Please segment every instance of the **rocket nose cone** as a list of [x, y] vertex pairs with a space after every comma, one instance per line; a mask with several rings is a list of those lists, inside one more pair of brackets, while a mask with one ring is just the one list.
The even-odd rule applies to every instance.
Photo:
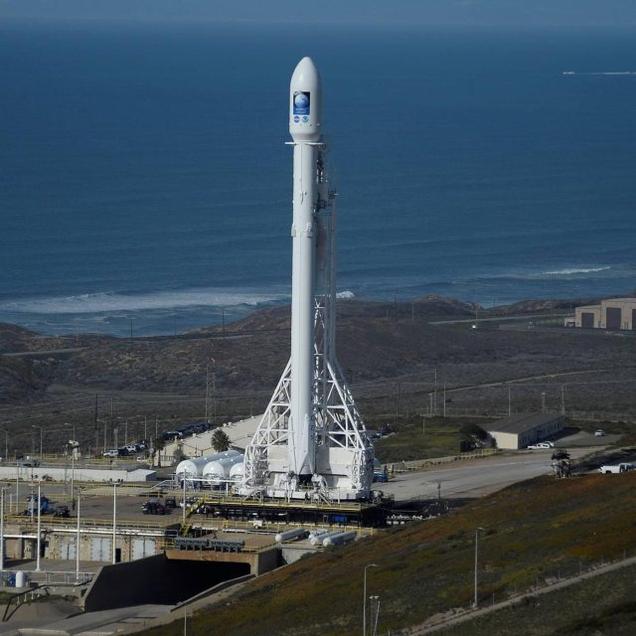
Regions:
[[291, 85], [292, 89], [301, 90], [315, 90], [320, 88], [320, 76], [316, 67], [313, 61], [310, 57], [303, 57], [296, 66], [291, 79]]
[[291, 137], [296, 141], [317, 141], [320, 137], [322, 102], [321, 79], [313, 60], [309, 57], [303, 57], [297, 65], [292, 75], [290, 85], [290, 117], [289, 122]]

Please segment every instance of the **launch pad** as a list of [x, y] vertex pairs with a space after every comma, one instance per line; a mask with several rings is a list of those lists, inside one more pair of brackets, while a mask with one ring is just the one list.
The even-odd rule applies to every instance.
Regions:
[[249, 499], [241, 496], [205, 495], [198, 506], [200, 512], [210, 519], [272, 524], [302, 524], [331, 526], [376, 527], [385, 525], [386, 515], [385, 502], [372, 503], [360, 501], [346, 501], [329, 503], [324, 501], [310, 501], [302, 499], [281, 500], [277, 498]]

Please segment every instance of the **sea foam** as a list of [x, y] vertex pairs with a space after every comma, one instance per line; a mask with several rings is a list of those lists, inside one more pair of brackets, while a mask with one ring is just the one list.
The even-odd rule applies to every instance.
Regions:
[[164, 310], [201, 306], [206, 307], [216, 306], [226, 307], [242, 305], [255, 306], [265, 303], [280, 301], [289, 296], [280, 290], [269, 292], [265, 290], [247, 289], [196, 288], [184, 290], [148, 292], [136, 294], [125, 294], [112, 292], [92, 293], [68, 296], [40, 297], [0, 301], [0, 311], [42, 314], [88, 314], [123, 311]]

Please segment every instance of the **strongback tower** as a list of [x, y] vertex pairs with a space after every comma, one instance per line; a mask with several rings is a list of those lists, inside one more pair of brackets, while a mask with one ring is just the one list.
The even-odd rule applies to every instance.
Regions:
[[363, 499], [369, 497], [373, 473], [373, 448], [337, 361], [335, 347], [335, 193], [329, 190], [325, 162], [326, 147], [321, 132], [322, 100], [320, 78], [312, 59], [305, 57], [298, 64], [291, 78], [289, 101], [289, 126], [293, 149], [293, 180], [291, 350], [290, 358], [252, 440], [246, 449], [244, 477], [240, 489], [242, 495], [328, 500]]

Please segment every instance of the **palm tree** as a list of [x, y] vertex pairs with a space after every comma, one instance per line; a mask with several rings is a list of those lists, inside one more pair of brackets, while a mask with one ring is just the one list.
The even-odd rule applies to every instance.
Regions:
[[218, 428], [214, 432], [211, 439], [211, 443], [216, 452], [220, 452], [228, 450], [230, 445], [230, 440], [228, 436], [222, 429]]

